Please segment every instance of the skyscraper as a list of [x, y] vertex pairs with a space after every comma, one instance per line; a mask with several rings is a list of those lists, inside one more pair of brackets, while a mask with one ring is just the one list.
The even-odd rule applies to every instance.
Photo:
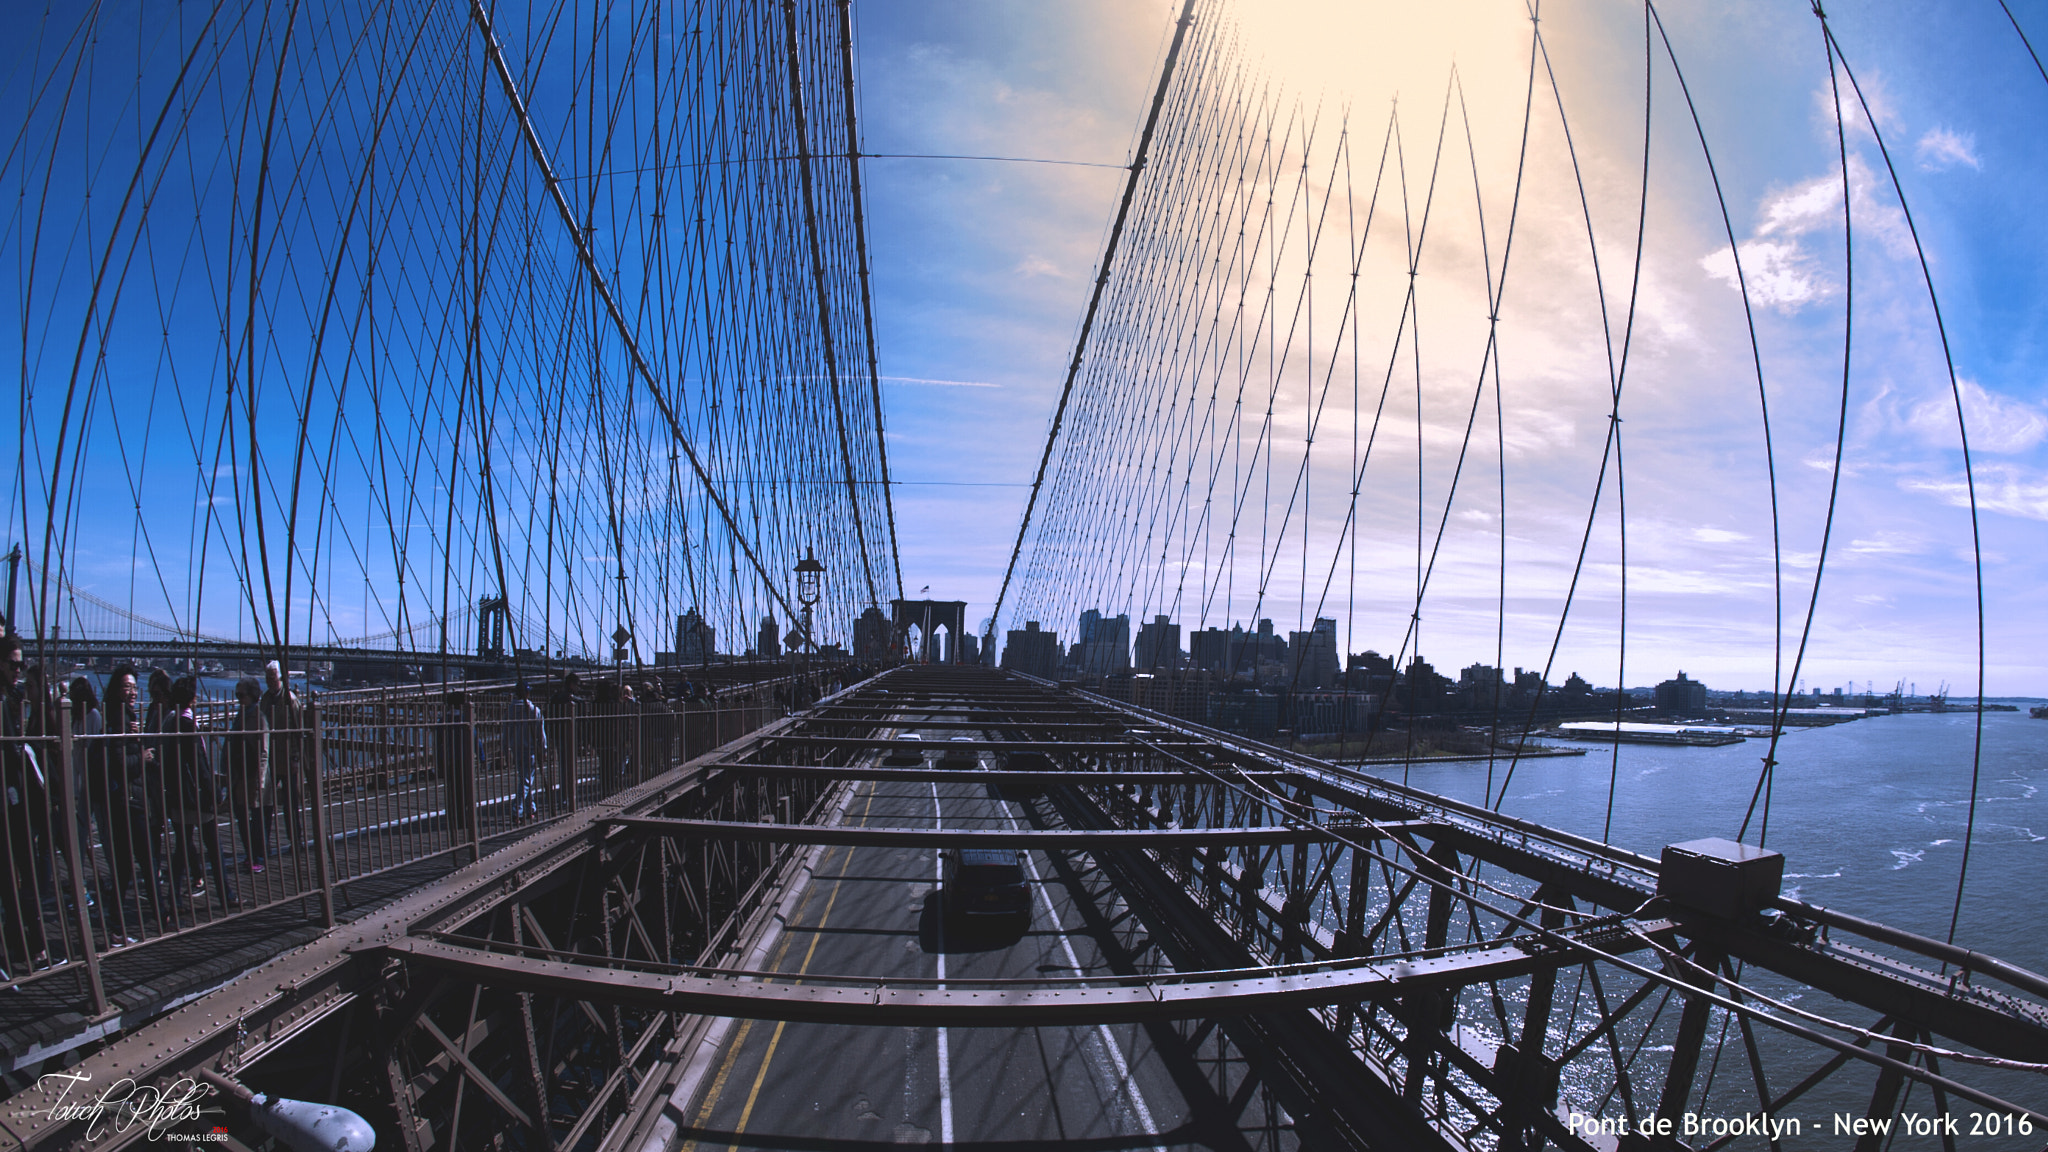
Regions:
[[1140, 671], [1163, 671], [1178, 668], [1180, 661], [1180, 626], [1170, 622], [1167, 616], [1162, 614], [1154, 617], [1153, 621], [1142, 625], [1137, 638], [1135, 668]]

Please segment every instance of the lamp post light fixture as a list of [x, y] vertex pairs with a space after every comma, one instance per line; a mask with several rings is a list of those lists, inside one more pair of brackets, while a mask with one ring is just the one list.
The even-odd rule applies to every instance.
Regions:
[[826, 569], [822, 563], [816, 560], [811, 547], [807, 546], [805, 556], [795, 567], [797, 596], [803, 612], [803, 640], [810, 650], [816, 651], [817, 645], [813, 631], [813, 609], [820, 599], [821, 582]]

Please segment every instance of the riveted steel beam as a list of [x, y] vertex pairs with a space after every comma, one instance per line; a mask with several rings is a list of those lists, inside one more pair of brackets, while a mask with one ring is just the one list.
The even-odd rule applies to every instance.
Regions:
[[[731, 840], [869, 847], [924, 847], [1130, 849], [1266, 845], [1310, 843], [1334, 839], [1335, 831], [1320, 827], [1292, 826], [1147, 829], [954, 830], [925, 828], [751, 823], [732, 821], [694, 820], [617, 815], [603, 818], [609, 824], [665, 835]], [[1342, 828], [1342, 834], [1351, 839], [1389, 839], [1398, 826]]]
[[[415, 936], [385, 944], [386, 952], [478, 982], [576, 999], [749, 1019], [890, 1026], [996, 1027], [1078, 1025], [1210, 1018], [1440, 990], [1577, 964], [1583, 957], [1574, 949], [1510, 942], [1400, 958], [1141, 978], [1110, 978], [1064, 981], [912, 981], [809, 974], [800, 981], [781, 973], [665, 970], [531, 955]], [[1667, 920], [1620, 925], [1603, 923], [1563, 933], [1609, 953], [1639, 949], [1674, 930]]]
[[[1154, 740], [1143, 743], [1113, 740], [1001, 740], [975, 739], [922, 742], [940, 750], [968, 750], [980, 752], [1099, 753], [1145, 754], [1162, 747], [1183, 750], [1200, 750], [1204, 745], [1192, 740]], [[853, 737], [797, 735], [778, 735], [761, 738], [760, 745], [765, 748], [802, 748], [858, 752], [900, 747], [907, 743], [894, 736]]]
[[[997, 769], [882, 768], [856, 765], [843, 767], [722, 762], [707, 767], [758, 775], [804, 779], [893, 781], [911, 783], [1066, 784], [1104, 786], [1127, 784], [1217, 783], [1221, 775], [1187, 771], [1025, 771]], [[1229, 772], [1228, 779], [1235, 781], [1257, 780], [1267, 782], [1282, 779], [1287, 773], [1271, 771], [1247, 773]]]

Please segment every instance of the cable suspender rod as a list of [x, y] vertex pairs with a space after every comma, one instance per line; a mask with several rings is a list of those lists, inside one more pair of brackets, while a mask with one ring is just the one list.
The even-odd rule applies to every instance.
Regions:
[[847, 493], [870, 604], [878, 606], [878, 596], [870, 557], [867, 549], [843, 401], [838, 359], [832, 329], [816, 203], [812, 158], [803, 94], [795, 0], [783, 0], [792, 113], [799, 146], [799, 165], [812, 277], [817, 299], [818, 323], [825, 359]]
[[1036, 503], [1086, 351], [1097, 312], [1110, 277], [1119, 242], [1147, 160], [1150, 145], [1193, 15], [1196, 0], [1184, 0], [1129, 173], [1073, 354], [999, 593], [994, 606], [984, 644], [992, 644], [1003, 604], [1032, 519]]
[[672, 431], [672, 435], [741, 550], [778, 604], [794, 619], [797, 614], [740, 529], [732, 511], [714, 485], [693, 444], [689, 441], [668, 398], [663, 394], [615, 298], [596, 263], [587, 239], [576, 223], [576, 219], [534, 127], [481, 0], [471, 0], [471, 15], [483, 38], [485, 49], [520, 127], [521, 134], [583, 266], [631, 358], [636, 374], [641, 378]]
[[893, 487], [890, 481], [878, 367], [879, 352], [874, 333], [869, 256], [865, 226], [861, 166], [862, 157], [856, 123], [856, 98], [849, 0], [838, 0], [841, 40], [841, 57], [845, 98], [846, 144], [851, 182], [851, 199], [864, 329], [868, 358], [868, 375], [874, 413], [877, 452], [882, 483], [882, 495], [889, 532], [892, 570], [895, 574], [896, 598], [903, 598], [902, 576], [893, 509]]

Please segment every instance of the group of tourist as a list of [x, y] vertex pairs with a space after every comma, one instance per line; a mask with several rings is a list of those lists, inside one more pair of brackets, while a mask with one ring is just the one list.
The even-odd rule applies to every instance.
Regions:
[[[235, 684], [232, 708], [201, 704], [198, 678], [120, 664], [104, 680], [104, 700], [92, 679], [80, 675], [67, 685], [24, 663], [20, 639], [0, 625], [5, 701], [0, 767], [6, 787], [6, 813], [0, 828], [7, 874], [0, 916], [5, 971], [18, 972], [64, 963], [66, 949], [51, 944], [75, 874], [112, 947], [179, 927], [180, 918], [238, 906], [237, 876], [263, 874], [276, 856], [308, 847], [316, 791], [309, 719], [277, 661], [265, 666], [263, 683], [246, 677]], [[557, 814], [572, 806], [579, 757], [595, 756], [597, 794], [610, 796], [732, 736], [717, 720], [717, 692], [691, 676], [582, 679], [570, 670], [553, 682], [543, 700], [522, 680], [507, 699], [446, 692], [431, 720], [431, 752], [451, 846], [476, 840], [485, 799], [478, 796], [478, 774], [502, 771], [516, 787], [510, 808], [514, 824]], [[784, 708], [807, 706], [828, 686], [798, 681], [775, 688]], [[72, 762], [67, 775], [56, 762], [67, 712]]]
[[[245, 677], [235, 687], [235, 706], [223, 725], [200, 722], [198, 679], [118, 664], [106, 678], [104, 700], [89, 677], [76, 677], [62, 691], [24, 661], [20, 638], [10, 630], [0, 642], [0, 678], [5, 684], [4, 733], [0, 733], [0, 774], [5, 780], [5, 906], [0, 925], [8, 972], [64, 962], [52, 957], [45, 906], [62, 907], [59, 884], [76, 873], [88, 904], [101, 906], [109, 946], [131, 944], [149, 922], [170, 931], [183, 910], [236, 904], [235, 871], [263, 874], [274, 851], [290, 853], [305, 844], [310, 783], [300, 703], [275, 661], [266, 666], [264, 684]], [[70, 772], [59, 762], [56, 741], [69, 711]], [[75, 822], [75, 842], [65, 827], [65, 819]]]

